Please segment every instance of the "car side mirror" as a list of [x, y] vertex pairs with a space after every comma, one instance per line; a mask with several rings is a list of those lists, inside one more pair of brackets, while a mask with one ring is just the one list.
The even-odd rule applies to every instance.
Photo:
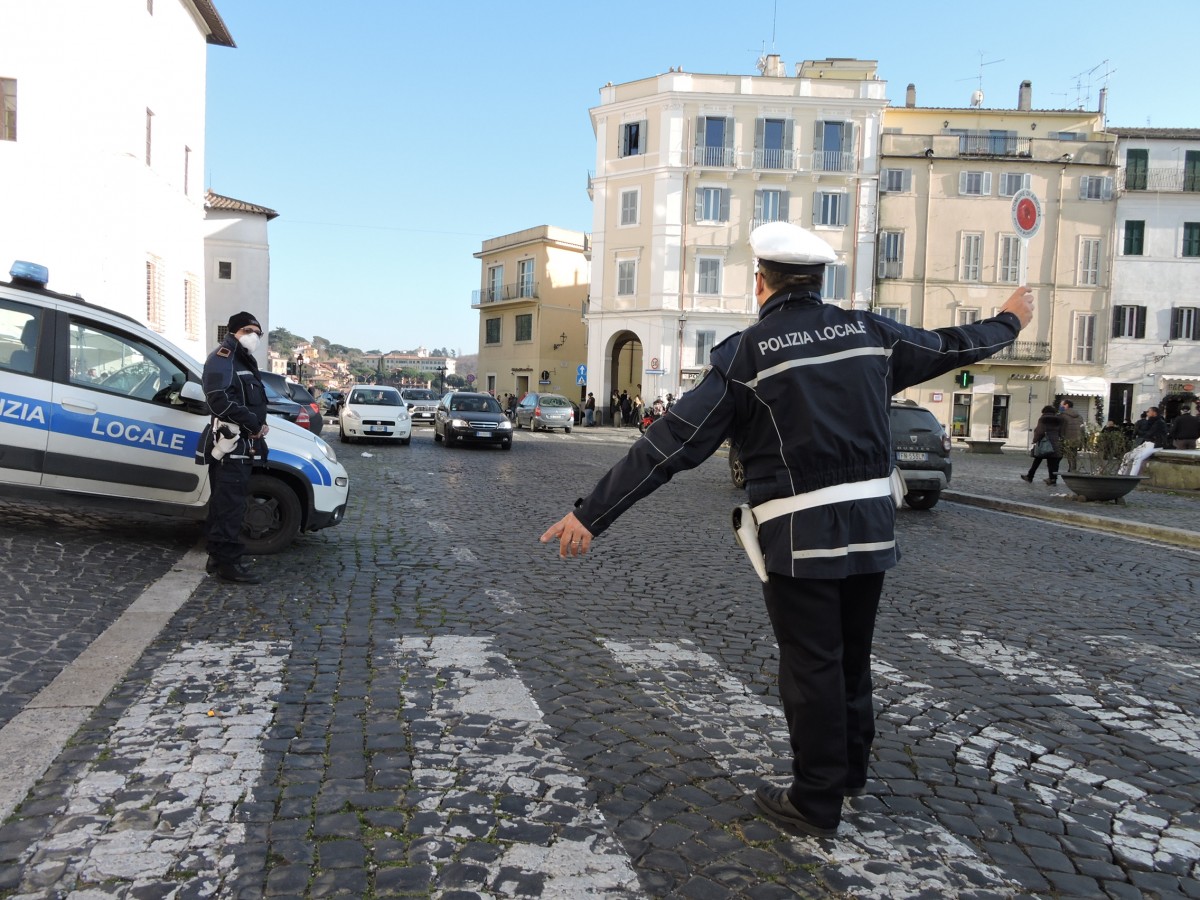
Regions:
[[206, 396], [200, 384], [189, 380], [182, 387], [178, 395], [183, 405], [187, 406], [190, 412], [204, 413], [208, 412]]

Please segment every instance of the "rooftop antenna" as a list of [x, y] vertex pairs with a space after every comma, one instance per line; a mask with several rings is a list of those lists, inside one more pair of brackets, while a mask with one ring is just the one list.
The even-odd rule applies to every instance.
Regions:
[[1099, 69], [1105, 68], [1105, 72], [1097, 78], [1103, 79], [1103, 86], [1107, 88], [1107, 80], [1110, 75], [1115, 74], [1116, 70], [1108, 69], [1109, 60], [1105, 60], [1085, 72], [1078, 73], [1075, 77], [1076, 81], [1076, 108], [1080, 110], [1089, 109], [1091, 101], [1092, 77]]
[[977, 89], [972, 93], [971, 100], [971, 106], [975, 108], [981, 108], [984, 96], [982, 87], [983, 77], [983, 68], [988, 65], [995, 64], [1006, 61], [1003, 59], [998, 59], [985, 62], [984, 60], [985, 52], [980, 50], [979, 55], [980, 61], [978, 75], [957, 79], [958, 82], [977, 80]]
[[[772, 31], [770, 43], [770, 52], [774, 53], [776, 49], [775, 42], [777, 16], [778, 0], [774, 0], [773, 6], [772, 23]], [[762, 52], [758, 58], [756, 63], [756, 67], [760, 74], [765, 74], [766, 68], [766, 59], [768, 54], [764, 41], [764, 46]]]

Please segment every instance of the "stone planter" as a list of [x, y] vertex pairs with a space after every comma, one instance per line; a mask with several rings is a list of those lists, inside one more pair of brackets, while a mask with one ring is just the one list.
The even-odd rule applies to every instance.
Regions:
[[1125, 495], [1135, 489], [1145, 476], [1115, 475], [1095, 475], [1075, 473], [1059, 473], [1070, 490], [1084, 501], [1111, 501], [1123, 505]]

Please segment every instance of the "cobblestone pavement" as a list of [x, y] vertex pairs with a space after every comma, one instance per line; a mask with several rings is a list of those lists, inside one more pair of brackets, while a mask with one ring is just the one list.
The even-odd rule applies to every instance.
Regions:
[[[887, 578], [876, 643], [878, 734], [867, 795], [848, 802], [839, 839], [825, 842], [788, 833], [758, 816], [747, 792], [788, 772], [786, 733], [774, 694], [775, 648], [756, 579], [727, 532], [728, 510], [739, 500], [720, 458], [680, 477], [629, 513], [582, 560], [561, 561], [535, 538], [622, 453], [632, 436], [603, 429], [519, 436], [512, 452], [442, 447], [420, 428], [411, 447], [338, 446], [352, 476], [352, 508], [342, 526], [302, 538], [292, 550], [257, 562], [269, 581], [257, 589], [205, 580], [0, 830], [0, 897], [586, 897], [1200, 897], [1200, 676], [1196, 552], [950, 502], [898, 515], [904, 562]], [[0, 559], [11, 566], [29, 533], [63, 545], [53, 577], [31, 578], [26, 609], [74, 581], [98, 608], [127, 580], [131, 597], [196, 537], [192, 528], [165, 535], [137, 523], [52, 527], [8, 509], [0, 519]], [[1023, 460], [955, 455], [955, 491], [1034, 493], [1046, 504], [1071, 503], [1015, 479]], [[1194, 498], [1138, 492], [1105, 516], [1140, 515], [1144, 504], [1165, 504], [1177, 523], [1194, 514]]]

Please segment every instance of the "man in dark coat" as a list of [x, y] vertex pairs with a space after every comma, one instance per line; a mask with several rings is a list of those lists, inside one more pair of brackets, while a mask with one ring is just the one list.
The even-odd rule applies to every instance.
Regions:
[[1189, 407], [1184, 406], [1172, 424], [1170, 432], [1170, 438], [1175, 449], [1197, 449], [1197, 439], [1200, 439], [1200, 417], [1191, 414]]
[[912, 328], [866, 311], [844, 309], [822, 302], [820, 291], [825, 267], [837, 258], [830, 246], [808, 230], [778, 221], [755, 228], [750, 243], [758, 262], [753, 291], [760, 308], [758, 321], [714, 347], [706, 375], [665, 414], [567, 515], [545, 531], [540, 540], [558, 542], [560, 556], [577, 556], [624, 511], [681, 471], [699, 465], [729, 437], [741, 450], [748, 494], [765, 559], [764, 596], [779, 648], [779, 690], [791, 737], [793, 778], [789, 787], [759, 787], [753, 798], [766, 815], [818, 837], [835, 835], [844, 797], [864, 791], [874, 726], [870, 671], [872, 634], [885, 571], [898, 562], [890, 478], [894, 466], [889, 413], [891, 396], [912, 385], [984, 358], [1011, 344], [1033, 315], [1030, 290], [1015, 290], [996, 317], [974, 324], [930, 331]]

